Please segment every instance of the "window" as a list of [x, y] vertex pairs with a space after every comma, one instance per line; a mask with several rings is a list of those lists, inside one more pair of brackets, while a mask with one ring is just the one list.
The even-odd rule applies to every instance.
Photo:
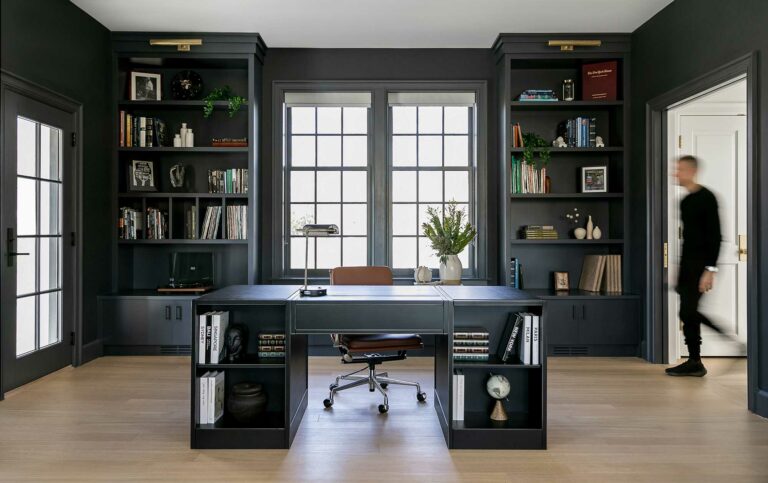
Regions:
[[[478, 238], [460, 254], [465, 278], [484, 278], [486, 271], [481, 261], [485, 251], [485, 227], [476, 210], [485, 203], [483, 184], [475, 185], [485, 174], [484, 122], [485, 102], [485, 82], [474, 81], [421, 83], [406, 82], [275, 82], [275, 113], [277, 125], [283, 128], [274, 133], [275, 159], [281, 161], [274, 173], [274, 186], [279, 188], [273, 194], [275, 234], [271, 261], [265, 253], [265, 263], [271, 263], [273, 279], [302, 278], [307, 247], [310, 277], [327, 278], [327, 270], [336, 266], [385, 265], [392, 267], [397, 277], [411, 277], [413, 268], [422, 264], [437, 269], [439, 262], [421, 228], [430, 207], [441, 211], [452, 201], [465, 211], [468, 221], [478, 228]], [[341, 235], [309, 239], [308, 246], [300, 228], [309, 223], [338, 224]]]
[[[471, 105], [440, 105], [440, 99], [422, 101], [430, 105], [401, 105], [410, 101], [398, 94], [390, 95], [391, 125], [391, 159], [391, 260], [393, 269], [408, 269], [423, 265], [437, 269], [439, 262], [421, 228], [422, 224], [428, 221], [427, 211], [431, 207], [442, 213], [447, 203], [454, 202], [467, 214], [468, 220], [473, 221], [472, 190], [472, 172], [474, 153], [471, 130], [473, 114]], [[470, 258], [471, 245], [459, 255], [464, 268], [471, 268]], [[417, 98], [409, 102], [418, 102]]]
[[369, 189], [369, 148], [368, 137], [369, 107], [350, 100], [344, 106], [344, 99], [325, 95], [287, 97], [286, 108], [287, 199], [289, 208], [288, 225], [290, 239], [288, 260], [291, 271], [304, 269], [306, 242], [301, 230], [306, 223], [338, 224], [340, 236], [309, 239], [308, 266], [312, 269], [327, 269], [342, 265], [368, 265]]

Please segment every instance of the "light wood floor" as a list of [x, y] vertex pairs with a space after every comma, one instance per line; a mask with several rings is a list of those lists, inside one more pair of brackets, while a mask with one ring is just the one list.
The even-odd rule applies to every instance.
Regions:
[[447, 481], [498, 482], [509, 481], [710, 482], [768, 481], [768, 421], [746, 411], [746, 372], [744, 360], [707, 360], [710, 373], [706, 378], [673, 378], [663, 375], [663, 367], [634, 359], [551, 358], [549, 370], [549, 449], [545, 451], [447, 451], [432, 405], [431, 359], [415, 359], [387, 365], [392, 376], [423, 381], [430, 398], [427, 405], [419, 405], [410, 388], [391, 388], [390, 413], [382, 417], [375, 411], [380, 398], [361, 388], [340, 394], [332, 411], [321, 409], [328, 382], [340, 370], [337, 358], [312, 358], [310, 406], [291, 450], [189, 450], [188, 359], [181, 357], [104, 357], [76, 369], [67, 368], [10, 393], [0, 404], [0, 481], [38, 480], [103, 481], [111, 480], [218, 481]]

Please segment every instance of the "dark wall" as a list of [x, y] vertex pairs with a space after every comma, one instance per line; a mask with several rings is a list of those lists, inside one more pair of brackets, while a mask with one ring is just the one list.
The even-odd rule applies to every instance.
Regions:
[[2, 0], [0, 20], [1, 45], [0, 62], [2, 69], [75, 100], [83, 105], [81, 144], [83, 155], [82, 178], [83, 232], [78, 238], [83, 244], [83, 343], [94, 341], [98, 336], [96, 305], [96, 294], [110, 290], [110, 237], [112, 226], [110, 212], [110, 175], [111, 145], [110, 126], [111, 112], [110, 85], [111, 61], [109, 31], [67, 0]]
[[[632, 123], [633, 187], [631, 206], [633, 211], [633, 219], [645, 220], [647, 215], [645, 188], [648, 182], [646, 175], [646, 135], [645, 108], [648, 101], [752, 51], [757, 51], [759, 58], [758, 74], [759, 108], [755, 116], [760, 130], [756, 155], [760, 161], [768, 159], [768, 107], [768, 65], [765, 60], [768, 55], [768, 31], [764, 23], [768, 16], [768, 2], [761, 0], [722, 1], [718, 0], [676, 0], [633, 33], [632, 38]], [[768, 281], [768, 265], [763, 258], [759, 275], [759, 310], [758, 333], [753, 335], [758, 337], [758, 376], [757, 411], [768, 417], [768, 297], [764, 296]], [[645, 224], [637, 223], [632, 237], [636, 241], [633, 273], [645, 275], [646, 271], [645, 242], [647, 234]], [[760, 261], [760, 255], [768, 253], [768, 210], [757, 206], [759, 221], [759, 252], [749, 255]], [[761, 191], [768, 190], [768, 169], [763, 168], [758, 174]]]
[[263, 84], [263, 103], [261, 135], [262, 143], [262, 183], [261, 210], [263, 230], [261, 234], [262, 258], [262, 281], [267, 284], [271, 278], [272, 243], [273, 235], [270, 222], [272, 218], [272, 128], [272, 81], [343, 80], [426, 80], [444, 81], [467, 80], [484, 80], [488, 82], [487, 118], [488, 210], [479, 209], [478, 214], [487, 219], [489, 274], [494, 284], [497, 271], [496, 216], [497, 196], [496, 181], [498, 159], [496, 145], [495, 78], [494, 63], [490, 49], [268, 49], [265, 60]]

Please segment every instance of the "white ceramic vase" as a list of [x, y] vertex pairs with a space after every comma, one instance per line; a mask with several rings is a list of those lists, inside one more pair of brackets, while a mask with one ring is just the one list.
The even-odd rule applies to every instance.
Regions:
[[591, 215], [590, 215], [588, 219], [587, 225], [586, 228], [586, 238], [589, 239], [593, 239], [593, 223]]
[[428, 267], [424, 266], [420, 266], [414, 270], [414, 278], [416, 283], [427, 283], [431, 282], [432, 278], [432, 272]]
[[462, 273], [462, 265], [458, 255], [447, 255], [445, 261], [440, 263], [439, 272], [441, 282], [448, 284], [457, 284], [460, 282]]
[[584, 228], [580, 227], [574, 229], [574, 235], [576, 239], [580, 239], [580, 240], [585, 238], [587, 234], [587, 230]]
[[596, 240], [598, 240], [602, 238], [602, 232], [600, 228], [596, 226], [595, 226], [592, 232], [592, 238]]

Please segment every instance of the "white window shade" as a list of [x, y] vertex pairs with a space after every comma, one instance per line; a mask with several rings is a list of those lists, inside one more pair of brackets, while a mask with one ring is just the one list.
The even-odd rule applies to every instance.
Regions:
[[390, 92], [388, 95], [388, 103], [392, 106], [473, 106], [476, 101], [474, 92]]
[[360, 107], [371, 108], [371, 92], [285, 92], [285, 103], [286, 107]]

